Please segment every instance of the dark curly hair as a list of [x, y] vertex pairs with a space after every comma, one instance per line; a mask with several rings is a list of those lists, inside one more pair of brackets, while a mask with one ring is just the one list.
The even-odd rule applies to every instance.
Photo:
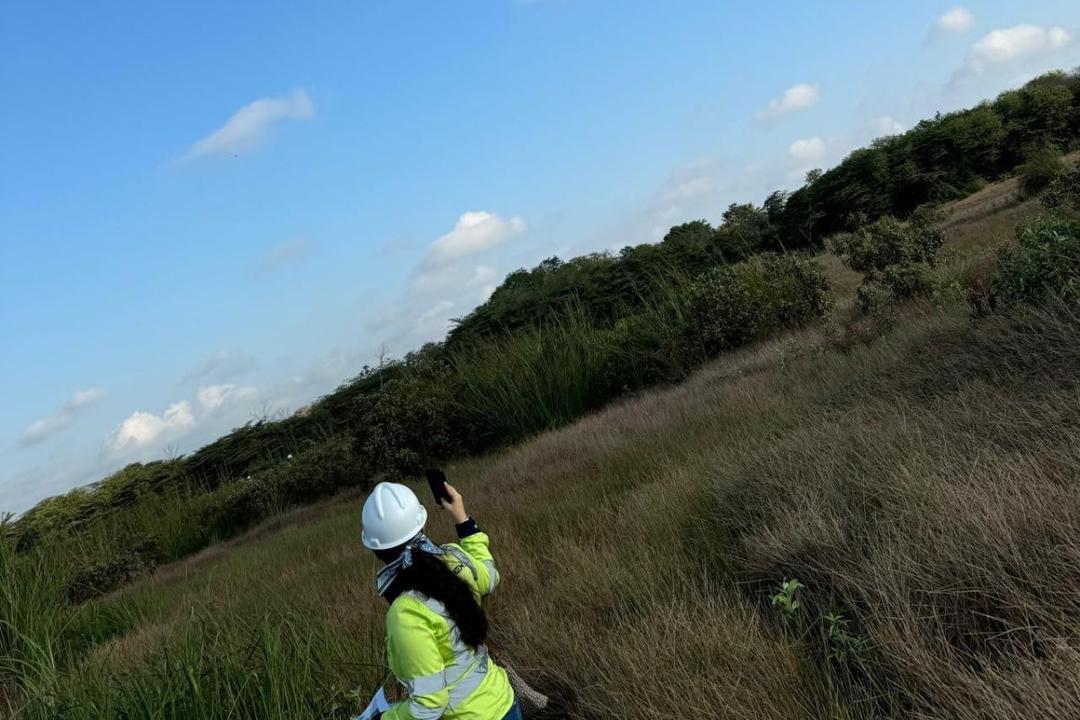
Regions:
[[[488, 621], [482, 608], [475, 598], [468, 584], [454, 573], [440, 557], [414, 551], [412, 565], [408, 568], [402, 568], [393, 582], [384, 594], [385, 599], [391, 603], [404, 592], [411, 590], [443, 603], [450, 617], [458, 627], [463, 641], [474, 650], [484, 643], [488, 630]], [[401, 547], [385, 551], [376, 551], [376, 555], [385, 562], [392, 561], [401, 553]]]

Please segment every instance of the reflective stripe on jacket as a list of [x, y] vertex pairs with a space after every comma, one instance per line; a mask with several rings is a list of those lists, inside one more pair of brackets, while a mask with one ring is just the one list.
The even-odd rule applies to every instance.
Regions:
[[[459, 630], [441, 602], [411, 590], [399, 595], [391, 605], [387, 615], [387, 651], [390, 669], [409, 694], [408, 699], [394, 705], [383, 714], [383, 720], [499, 720], [511, 709], [514, 696], [505, 672], [489, 658], [486, 647], [481, 646], [474, 651], [462, 641]], [[442, 557], [449, 567], [469, 586], [477, 600], [493, 591], [500, 580], [489, 549], [489, 540], [486, 534], [478, 532], [461, 539], [460, 543], [443, 546], [448, 552]]]

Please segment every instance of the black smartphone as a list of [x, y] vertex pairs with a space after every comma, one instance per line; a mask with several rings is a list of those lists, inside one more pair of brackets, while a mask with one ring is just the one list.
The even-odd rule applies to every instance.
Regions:
[[449, 503], [451, 499], [446, 489], [447, 478], [445, 474], [442, 470], [435, 468], [429, 468], [424, 470], [424, 474], [434, 497], [437, 503], [445, 502]]

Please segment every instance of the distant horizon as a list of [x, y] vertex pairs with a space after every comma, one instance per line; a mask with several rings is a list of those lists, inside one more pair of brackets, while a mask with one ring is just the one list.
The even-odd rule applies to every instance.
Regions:
[[827, 168], [876, 137], [902, 132], [927, 117], [973, 105], [1048, 71], [1080, 66], [1080, 8], [1043, 1], [1006, 9], [1002, 3], [917, 2], [901, 8], [829, 4], [719, 10], [708, 2], [685, 2], [677, 12], [648, 3], [620, 3], [616, 13], [572, 0], [504, 1], [457, 6], [402, 3], [387, 7], [341, 5], [314, 18], [299, 7], [216, 13], [201, 8], [130, 8], [111, 17], [89, 8], [12, 8], [1, 31], [10, 108], [2, 122], [5, 164], [0, 202], [7, 236], [0, 259], [0, 326], [9, 340], [2, 391], [9, 404], [0, 424], [0, 511], [24, 512], [43, 498], [96, 482], [129, 463], [188, 453], [265, 412], [296, 413], [384, 356], [397, 357], [445, 334], [449, 322], [480, 304], [510, 271], [541, 261], [657, 241], [673, 225], [697, 219], [716, 221], [730, 202], [761, 202], [771, 190], [797, 187], [809, 168]]

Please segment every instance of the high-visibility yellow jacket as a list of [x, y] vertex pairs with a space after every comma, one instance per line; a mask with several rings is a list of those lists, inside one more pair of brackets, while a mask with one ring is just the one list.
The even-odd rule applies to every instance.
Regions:
[[[383, 720], [501, 720], [513, 705], [514, 695], [505, 671], [490, 660], [485, 645], [474, 651], [463, 642], [458, 629], [441, 602], [412, 591], [405, 591], [394, 600], [387, 613], [387, 652], [390, 669], [409, 694], [407, 700], [395, 704], [382, 715]], [[476, 531], [462, 537], [459, 543], [442, 546], [449, 552], [442, 557], [456, 574], [469, 585], [477, 601], [494, 590], [499, 581], [486, 534]]]

